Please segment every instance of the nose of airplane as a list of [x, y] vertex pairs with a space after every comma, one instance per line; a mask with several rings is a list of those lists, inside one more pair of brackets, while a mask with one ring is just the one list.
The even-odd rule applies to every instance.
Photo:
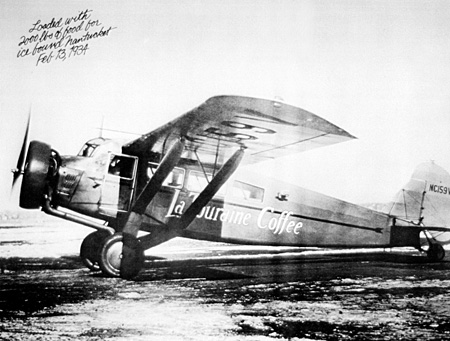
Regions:
[[39, 141], [31, 141], [29, 145], [24, 167], [22, 183], [19, 202], [20, 207], [28, 209], [35, 209], [41, 207], [45, 197], [47, 184], [48, 184], [51, 176], [55, 174], [54, 169], [57, 165], [53, 162], [51, 146]]

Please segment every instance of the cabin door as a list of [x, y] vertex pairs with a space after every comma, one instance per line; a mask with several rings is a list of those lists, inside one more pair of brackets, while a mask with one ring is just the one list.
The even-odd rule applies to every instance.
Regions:
[[132, 156], [124, 155], [111, 154], [107, 173], [105, 176], [102, 186], [100, 204], [100, 213], [112, 217], [116, 217], [118, 212], [127, 212], [131, 207], [132, 200], [134, 192], [137, 164], [137, 158]]

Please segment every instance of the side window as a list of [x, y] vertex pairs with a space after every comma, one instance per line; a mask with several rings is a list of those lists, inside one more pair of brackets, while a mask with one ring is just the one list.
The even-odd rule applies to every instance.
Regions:
[[194, 192], [199, 193], [207, 186], [208, 182], [203, 173], [195, 171], [190, 171], [189, 173], [189, 177], [187, 187], [188, 190]]
[[[180, 189], [183, 187], [185, 170], [184, 169], [175, 167], [169, 174], [163, 183], [163, 186], [166, 186], [174, 188]], [[155, 172], [158, 166], [158, 164], [153, 163], [149, 163], [147, 170], [147, 174], [148, 180], [150, 180]]]
[[239, 181], [237, 181], [237, 180], [233, 182], [232, 192], [232, 196], [236, 198], [247, 200], [252, 200], [262, 202], [264, 198], [264, 189], [250, 184]]
[[[204, 188], [208, 185], [208, 181], [205, 176], [206, 175], [202, 172], [196, 171], [190, 171], [189, 173], [187, 185], [187, 190], [190, 192], [198, 193], [202, 192]], [[220, 196], [224, 198], [226, 190], [226, 186], [224, 184], [216, 194], [216, 196]], [[212, 174], [207, 174], [209, 180], [212, 178]]]
[[132, 179], [134, 174], [135, 163], [136, 159], [135, 158], [122, 155], [112, 155], [108, 170], [108, 173], [112, 175], [120, 176], [121, 178]]

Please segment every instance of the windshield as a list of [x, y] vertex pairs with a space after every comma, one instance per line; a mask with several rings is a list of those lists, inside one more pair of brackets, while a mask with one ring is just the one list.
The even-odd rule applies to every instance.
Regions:
[[78, 156], [88, 157], [92, 156], [92, 155], [94, 151], [98, 145], [90, 144], [91, 143], [86, 143], [78, 154]]
[[98, 146], [104, 144], [106, 139], [98, 137], [100, 138], [95, 138], [90, 140], [86, 142], [78, 154], [78, 156], [89, 157], [91, 157]]

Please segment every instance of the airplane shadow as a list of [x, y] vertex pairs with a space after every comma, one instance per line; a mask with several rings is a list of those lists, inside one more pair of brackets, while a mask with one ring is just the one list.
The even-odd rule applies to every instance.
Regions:
[[144, 267], [135, 281], [179, 280], [183, 279], [188, 280], [196, 279], [215, 280], [226, 280], [252, 278], [256, 276], [250, 271], [259, 267], [268, 271], [272, 268], [276, 269], [282, 266], [290, 266], [304, 269], [309, 266], [316, 268], [322, 264], [332, 267], [339, 264], [357, 269], [361, 264], [372, 263], [378, 267], [393, 267], [397, 270], [406, 269], [416, 269], [420, 266], [426, 269], [450, 271], [450, 260], [445, 259], [440, 262], [431, 262], [426, 256], [391, 253], [378, 253], [323, 255], [310, 255], [306, 256], [300, 253], [286, 257], [281, 254], [260, 258], [256, 256], [251, 258], [205, 258], [173, 260], [157, 257], [146, 257]]
[[46, 270], [60, 270], [81, 269], [85, 268], [78, 256], [64, 256], [55, 258], [53, 257], [38, 258], [30, 257], [25, 258], [23, 257], [18, 257], [0, 258], [0, 270], [2, 274], [5, 273], [21, 271]]
[[[146, 257], [146, 261], [144, 267], [138, 276], [134, 281], [147, 281], [145, 282], [164, 280], [210, 280], [208, 281], [240, 279], [250, 278], [251, 276], [231, 271], [227, 269], [219, 269], [215, 267], [207, 262], [201, 262], [188, 260], [172, 261], [168, 261], [162, 258], [150, 257]], [[220, 267], [220, 263], [215, 266]]]
[[[248, 257], [239, 258], [239, 256], [229, 257], [182, 259], [175, 260], [152, 256], [146, 256], [144, 266], [139, 275], [136, 277], [136, 281], [183, 280], [203, 279], [212, 281], [252, 278], [256, 276], [250, 270], [258, 268], [268, 269], [286, 266], [303, 268], [316, 265], [326, 265], [331, 267], [338, 264], [345, 265], [357, 269], [360, 263], [374, 263], [378, 267], [391, 267], [395, 264], [395, 269], [403, 269], [419, 268], [446, 271], [450, 271], [450, 257], [440, 262], [431, 262], [426, 256], [415, 254], [387, 252], [382, 253], [378, 252], [358, 254], [357, 253], [347, 254], [316, 255], [312, 254], [305, 255], [301, 252], [288, 255], [277, 254], [261, 256], [255, 255]], [[78, 256], [65, 256], [57, 258], [24, 258], [18, 257], [0, 258], [0, 266], [1, 274], [25, 271], [54, 270], [79, 270], [85, 268]], [[92, 272], [92, 276], [99, 277], [104, 277], [101, 273]]]

